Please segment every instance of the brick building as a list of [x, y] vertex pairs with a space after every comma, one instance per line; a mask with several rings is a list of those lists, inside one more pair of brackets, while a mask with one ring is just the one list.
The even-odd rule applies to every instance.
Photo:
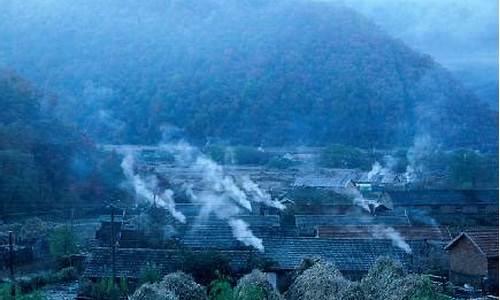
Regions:
[[498, 228], [494, 229], [487, 229], [463, 232], [451, 241], [445, 248], [448, 251], [450, 259], [450, 280], [457, 285], [469, 284], [477, 288], [481, 288], [498, 293], [498, 274], [499, 270], [498, 263], [499, 245]]

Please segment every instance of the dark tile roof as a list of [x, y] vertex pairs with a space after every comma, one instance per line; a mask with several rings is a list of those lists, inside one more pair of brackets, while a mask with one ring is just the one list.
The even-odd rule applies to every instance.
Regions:
[[354, 169], [333, 169], [329, 170], [324, 170], [320, 172], [312, 174], [301, 175], [296, 178], [292, 186], [299, 187], [305, 187], [328, 188], [344, 188], [354, 180], [360, 176], [361, 171]]
[[461, 233], [454, 239], [445, 247], [447, 250], [451, 250], [461, 238], [469, 238], [480, 250], [487, 257], [499, 257], [499, 233], [498, 228], [495, 229], [469, 230]]
[[[347, 226], [318, 226], [318, 237], [321, 238], [350, 239], [364, 239], [377, 238], [372, 234], [380, 229], [373, 225], [362, 225], [358, 226], [354, 225], [349, 225]], [[390, 226], [406, 240], [419, 240], [446, 241], [450, 241], [451, 239], [448, 232], [445, 228], [434, 226]], [[382, 236], [378, 238], [382, 238]]]
[[283, 239], [264, 239], [264, 245], [265, 251], [263, 255], [269, 260], [274, 262], [272, 268], [290, 270], [298, 267], [303, 258], [320, 257], [335, 264], [341, 271], [367, 271], [380, 256], [388, 256], [400, 262], [405, 266], [409, 266], [409, 255], [402, 250], [392, 245], [391, 241], [384, 240], [336, 239], [302, 238], [285, 238]]
[[498, 190], [412, 190], [410, 191], [388, 191], [387, 193], [390, 197], [394, 206], [405, 206], [428, 205], [455, 205], [478, 204], [487, 204], [489, 203], [498, 204]]
[[[209, 248], [214, 249], [244, 249], [248, 248], [242, 242], [237, 240], [233, 235], [231, 227], [226, 224], [214, 225], [216, 226], [198, 225], [194, 226], [187, 230], [184, 234], [179, 237], [180, 241], [186, 246], [196, 249], [205, 249]], [[262, 238], [296, 237], [298, 234], [296, 228], [283, 228], [279, 226], [250, 226], [250, 229], [256, 238]]]
[[366, 225], [370, 224], [393, 225], [408, 225], [409, 223], [407, 217], [403, 216], [380, 216], [358, 215], [296, 215], [295, 218], [297, 227], [300, 229], [303, 228], [311, 228], [316, 227], [322, 225], [333, 225], [337, 226], [342, 225]]
[[[117, 248], [115, 258], [116, 275], [119, 277], [136, 278], [140, 277], [142, 272], [148, 265], [153, 266], [159, 270], [162, 275], [173, 272], [179, 269], [182, 262], [182, 258], [178, 250], [154, 249], [146, 248]], [[86, 268], [82, 277], [93, 278], [108, 277], [112, 275], [112, 266], [111, 249], [106, 246], [101, 248], [92, 248], [86, 260], [85, 264]], [[233, 251], [228, 250], [220, 252], [230, 260], [230, 266], [235, 270], [240, 270], [245, 268], [252, 257], [254, 255], [252, 251]]]
[[[380, 256], [388, 256], [400, 262], [405, 266], [409, 266], [409, 255], [400, 249], [393, 246], [390, 241], [382, 240], [360, 240], [301, 238], [264, 238], [264, 245], [265, 249], [263, 253], [246, 250], [224, 250], [219, 253], [229, 258], [231, 267], [235, 270], [243, 270], [252, 258], [256, 255], [270, 262], [269, 270], [292, 270], [298, 267], [303, 259], [318, 257], [334, 263], [342, 271], [367, 271]], [[145, 266], [154, 264], [159, 270], [162, 275], [177, 270], [182, 259], [178, 250], [126, 248], [116, 248], [116, 268], [117, 276], [133, 278], [138, 278]], [[89, 278], [110, 276], [112, 272], [111, 257], [111, 248], [92, 248], [86, 262], [86, 269], [83, 276]]]
[[[242, 220], [251, 226], [279, 226], [280, 220], [278, 215], [240, 215], [236, 217]], [[184, 225], [188, 227], [195, 225], [217, 226], [227, 224], [226, 220], [219, 219], [212, 215], [207, 218], [200, 218], [196, 216], [188, 216]]]

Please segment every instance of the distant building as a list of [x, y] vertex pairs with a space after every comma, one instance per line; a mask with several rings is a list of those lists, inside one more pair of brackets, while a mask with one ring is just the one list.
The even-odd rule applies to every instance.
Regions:
[[463, 232], [451, 241], [445, 248], [449, 252], [450, 262], [450, 279], [453, 283], [458, 285], [469, 284], [477, 288], [481, 288], [498, 293], [499, 253], [499, 238], [498, 227], [497, 229], [470, 231]]

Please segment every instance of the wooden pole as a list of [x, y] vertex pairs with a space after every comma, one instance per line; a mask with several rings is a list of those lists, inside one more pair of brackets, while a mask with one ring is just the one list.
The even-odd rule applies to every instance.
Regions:
[[113, 288], [115, 284], [116, 273], [115, 258], [115, 254], [116, 248], [115, 250], [116, 244], [115, 237], [114, 218], [114, 214], [115, 214], [113, 205], [111, 205], [111, 232], [112, 252], [112, 276]]
[[11, 291], [11, 295], [15, 298], [16, 291], [15, 282], [14, 262], [14, 249], [13, 232], [9, 230], [9, 263], [10, 277], [12, 284]]

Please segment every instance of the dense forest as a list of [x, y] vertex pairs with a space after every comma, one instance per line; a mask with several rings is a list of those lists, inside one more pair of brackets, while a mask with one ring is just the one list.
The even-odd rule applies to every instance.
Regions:
[[[268, 146], [275, 145], [325, 145], [335, 143], [367, 148], [385, 148], [411, 145], [416, 135], [425, 134], [432, 136], [444, 146], [497, 149], [497, 114], [466, 89], [429, 56], [415, 52], [400, 41], [392, 38], [369, 20], [350, 9], [330, 3], [293, 1], [221, 1], [152, 1], [147, 4], [110, 0], [101, 2], [73, 1], [69, 4], [56, 2], [43, 6], [29, 0], [21, 6], [11, 2], [0, 13], [1, 38], [0, 53], [3, 61], [44, 88], [59, 95], [60, 101], [44, 100], [44, 104], [63, 120], [75, 123], [92, 138], [101, 143], [158, 143], [165, 128], [175, 128], [182, 136], [199, 143], [215, 139], [237, 144]], [[29, 55], [17, 51], [19, 45], [30, 47]], [[37, 15], [30, 15], [25, 7], [37, 8]], [[22, 25], [13, 21], [23, 19]]]
[[118, 197], [121, 193], [118, 189], [116, 179], [121, 177], [121, 172], [114, 158], [98, 152], [93, 142], [72, 125], [65, 124], [56, 118], [41, 105], [43, 99], [47, 97], [26, 80], [11, 72], [3, 70], [0, 74], [0, 136], [0, 187], [0, 216], [7, 212], [11, 216], [16, 213], [29, 215], [33, 212], [42, 213], [56, 209], [68, 212], [71, 208], [90, 209], [102, 206], [104, 201]]

